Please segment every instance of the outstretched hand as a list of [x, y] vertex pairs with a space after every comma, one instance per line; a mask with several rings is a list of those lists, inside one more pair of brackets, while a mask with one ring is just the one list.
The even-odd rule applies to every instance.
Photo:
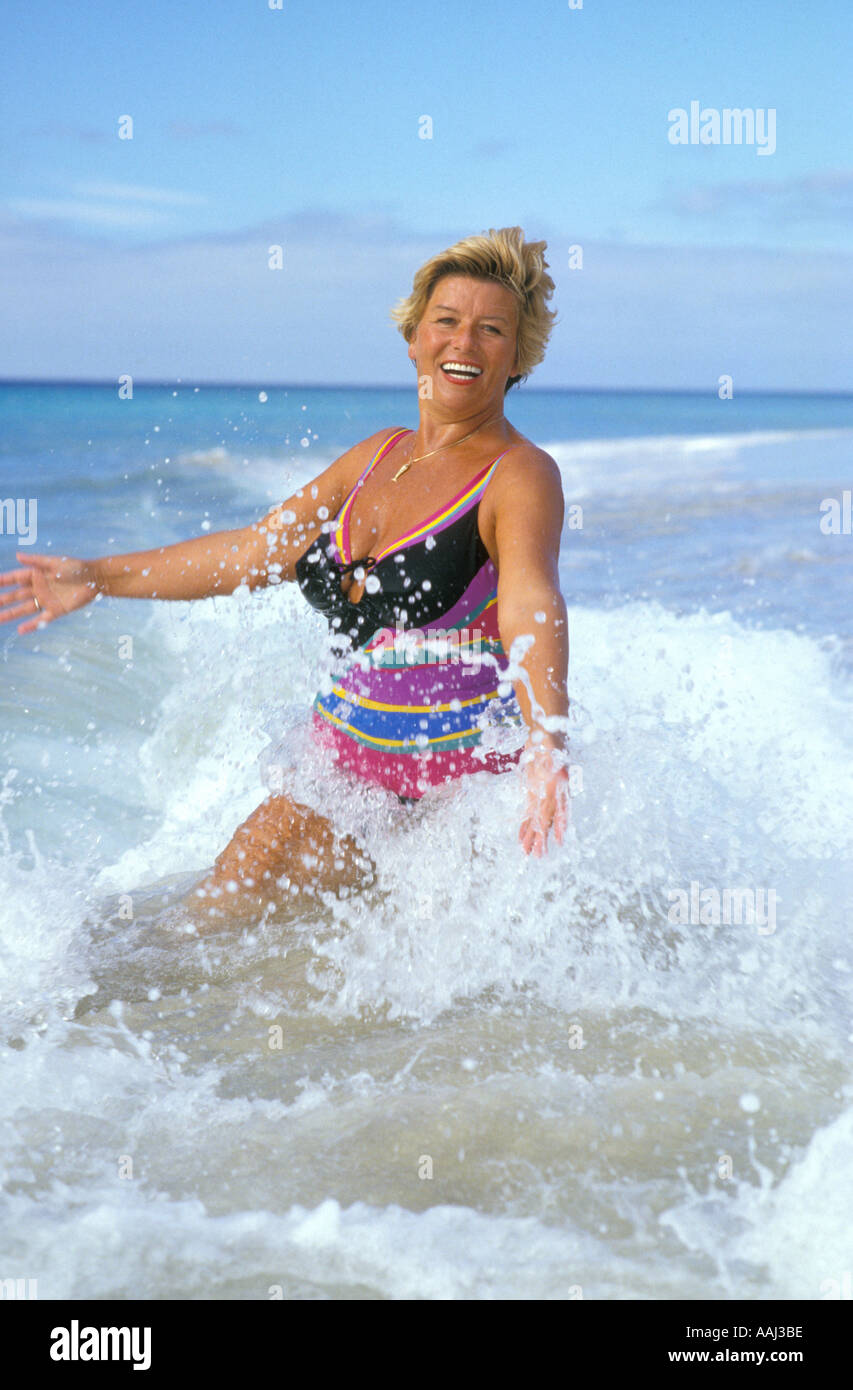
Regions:
[[71, 557], [59, 557], [16, 552], [16, 558], [24, 563], [24, 567], [0, 573], [0, 591], [7, 590], [12, 592], [0, 592], [0, 624], [20, 618], [26, 619], [18, 626], [18, 633], [23, 635], [34, 631], [44, 624], [84, 606], [97, 596], [98, 587], [92, 562]]
[[556, 844], [562, 844], [566, 830], [571, 818], [568, 769], [559, 755], [555, 756], [550, 745], [527, 743], [522, 757], [526, 786], [527, 812], [519, 833], [519, 840], [525, 852], [540, 857], [547, 852], [548, 834], [552, 830]]

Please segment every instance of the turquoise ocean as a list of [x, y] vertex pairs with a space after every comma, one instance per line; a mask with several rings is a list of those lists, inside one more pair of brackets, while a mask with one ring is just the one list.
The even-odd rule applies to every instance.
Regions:
[[[0, 1278], [37, 1279], [39, 1298], [244, 1299], [832, 1299], [850, 1285], [853, 1208], [853, 950], [851, 946], [853, 593], [853, 397], [521, 390], [507, 397], [507, 418], [557, 460], [578, 526], [564, 529], [560, 568], [571, 628], [572, 759], [583, 773], [567, 844], [534, 862], [518, 849], [519, 778], [477, 774], [379, 826], [376, 889], [201, 941], [164, 930], [161, 909], [209, 865], [265, 792], [258, 767], [272, 725], [309, 703], [329, 663], [322, 622], [291, 585], [188, 604], [103, 600], [26, 638], [0, 626]], [[146, 548], [252, 522], [372, 431], [418, 422], [414, 390], [173, 384], [137, 386], [128, 401], [112, 385], [0, 384], [0, 570], [15, 566], [15, 548], [88, 556]], [[714, 915], [713, 903], [734, 892], [765, 911]], [[677, 897], [712, 906], [674, 921]], [[26, 515], [31, 535], [12, 535], [12, 516]]]

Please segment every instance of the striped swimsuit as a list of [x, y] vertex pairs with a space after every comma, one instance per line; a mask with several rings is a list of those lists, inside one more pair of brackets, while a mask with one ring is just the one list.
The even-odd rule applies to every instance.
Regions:
[[[296, 578], [306, 599], [327, 618], [330, 626], [358, 656], [326, 694], [318, 694], [313, 703], [313, 732], [343, 767], [406, 798], [418, 798], [431, 785], [477, 771], [503, 772], [517, 763], [521, 749], [516, 735], [513, 752], [480, 747], [485, 727], [513, 725], [517, 735], [524, 728], [516, 700], [505, 677], [506, 663], [497, 625], [497, 572], [477, 531], [479, 501], [503, 454], [485, 467], [448, 504], [374, 555], [355, 562], [351, 552], [349, 520], [355, 497], [378, 462], [411, 430], [399, 429], [382, 444], [348, 496], [328, 533], [322, 533], [296, 563]], [[366, 572], [365, 589], [358, 603], [351, 603], [341, 589], [341, 575], [360, 567]]]

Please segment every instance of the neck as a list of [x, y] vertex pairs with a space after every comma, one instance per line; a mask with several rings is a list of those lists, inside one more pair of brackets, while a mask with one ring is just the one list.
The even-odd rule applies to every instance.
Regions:
[[490, 423], [494, 428], [501, 429], [506, 423], [503, 414], [503, 403], [491, 403], [477, 410], [451, 415], [440, 409], [436, 409], [433, 401], [420, 401], [420, 424], [415, 436], [416, 453], [425, 452], [445, 446]]

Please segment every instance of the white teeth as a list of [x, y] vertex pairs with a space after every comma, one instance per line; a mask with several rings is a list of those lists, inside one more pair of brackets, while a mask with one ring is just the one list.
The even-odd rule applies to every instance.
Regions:
[[457, 374], [476, 376], [482, 375], [482, 369], [474, 367], [469, 364], [465, 364], [452, 362], [442, 364], [442, 369], [446, 372], [452, 371]]

